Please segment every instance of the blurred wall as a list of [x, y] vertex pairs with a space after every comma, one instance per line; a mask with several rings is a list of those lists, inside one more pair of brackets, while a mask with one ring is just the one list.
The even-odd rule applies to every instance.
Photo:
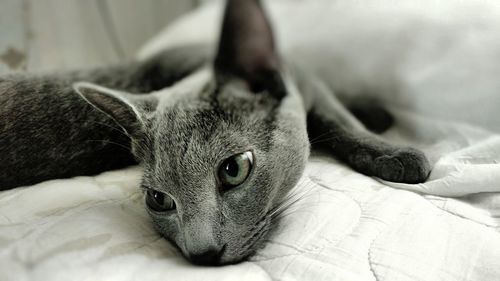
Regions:
[[179, 16], [193, 8], [203, 0], [68, 0], [0, 0], [0, 74], [21, 71], [38, 71], [64, 69], [79, 67], [89, 67], [113, 63], [126, 59], [132, 58], [140, 46], [148, 39]]

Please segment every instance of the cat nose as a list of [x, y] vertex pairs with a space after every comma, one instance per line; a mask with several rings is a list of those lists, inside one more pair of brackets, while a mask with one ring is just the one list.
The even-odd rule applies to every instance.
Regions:
[[189, 254], [189, 260], [195, 264], [200, 265], [217, 265], [220, 263], [221, 257], [225, 248], [225, 245], [224, 247], [218, 248], [210, 248], [204, 251], [204, 252], [193, 254]]

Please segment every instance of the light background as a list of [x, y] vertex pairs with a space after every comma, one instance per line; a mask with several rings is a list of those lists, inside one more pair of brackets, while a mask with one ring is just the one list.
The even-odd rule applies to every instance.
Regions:
[[76, 0], [0, 0], [0, 75], [10, 72], [29, 71], [45, 71], [89, 67], [113, 63], [132, 58], [140, 46], [170, 22], [199, 4], [200, 0], [90, 0], [86, 1]]

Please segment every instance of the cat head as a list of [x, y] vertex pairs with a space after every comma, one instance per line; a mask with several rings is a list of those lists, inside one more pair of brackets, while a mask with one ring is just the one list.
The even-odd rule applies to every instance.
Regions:
[[143, 167], [142, 185], [145, 190], [146, 207], [158, 231], [177, 246], [188, 259], [199, 264], [222, 264], [238, 262], [253, 253], [262, 243], [275, 221], [274, 215], [288, 192], [298, 181], [303, 172], [309, 149], [303, 105], [299, 94], [283, 67], [275, 49], [271, 28], [259, 1], [251, 0], [236, 0], [227, 3], [218, 50], [212, 65], [198, 71], [167, 89], [147, 95], [132, 95], [85, 83], [76, 85], [77, 91], [91, 104], [114, 119], [131, 138], [133, 152]]

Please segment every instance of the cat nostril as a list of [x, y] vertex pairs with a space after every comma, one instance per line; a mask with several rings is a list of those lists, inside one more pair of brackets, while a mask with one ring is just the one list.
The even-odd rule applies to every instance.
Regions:
[[222, 249], [211, 249], [199, 254], [190, 254], [189, 257], [190, 261], [194, 263], [194, 264], [203, 265], [218, 265], [219, 263], [225, 247], [220, 248]]

